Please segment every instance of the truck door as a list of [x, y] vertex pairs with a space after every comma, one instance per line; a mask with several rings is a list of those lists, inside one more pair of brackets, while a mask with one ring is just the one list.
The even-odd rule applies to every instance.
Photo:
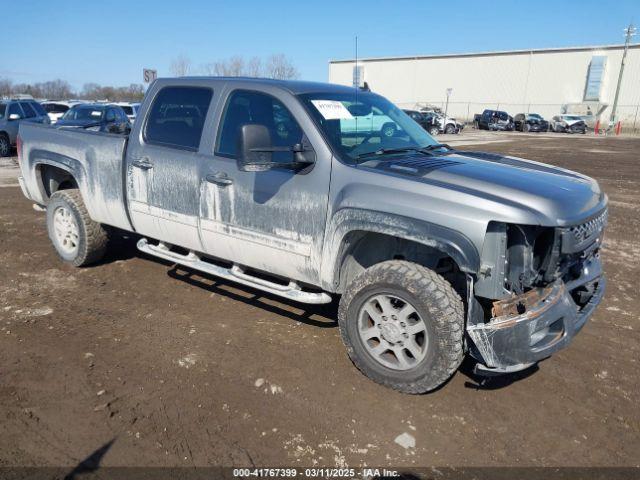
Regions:
[[135, 230], [141, 234], [173, 244], [198, 251], [202, 250], [198, 229], [200, 192], [199, 187], [201, 158], [198, 152], [204, 124], [213, 94], [212, 88], [196, 86], [166, 86], [158, 89], [142, 124], [133, 130], [127, 151], [127, 163], [126, 180], [130, 214]]
[[[252, 88], [233, 90], [227, 95], [223, 110], [217, 115], [220, 119], [216, 137], [212, 139], [212, 154], [203, 173], [201, 212], [201, 235], [205, 252], [250, 267], [304, 282], [314, 283], [318, 282], [327, 209], [331, 162], [331, 155], [302, 106], [294, 97], [279, 90], [261, 91]], [[261, 172], [246, 172], [238, 170], [238, 134], [242, 125], [251, 123], [265, 125], [268, 129], [274, 146], [285, 147], [308, 140], [316, 155], [316, 163], [302, 171], [283, 167]], [[273, 153], [273, 161], [292, 162], [292, 153], [282, 151]]]

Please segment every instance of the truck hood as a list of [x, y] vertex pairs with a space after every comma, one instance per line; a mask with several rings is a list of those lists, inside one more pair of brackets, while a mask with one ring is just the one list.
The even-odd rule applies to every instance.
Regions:
[[442, 155], [410, 154], [366, 162], [360, 165], [419, 182], [435, 185], [483, 200], [487, 200], [510, 206], [536, 214], [540, 224], [551, 225], [565, 225], [578, 222], [602, 209], [605, 197], [596, 181], [584, 175], [557, 167], [514, 157], [490, 153], [454, 151]]

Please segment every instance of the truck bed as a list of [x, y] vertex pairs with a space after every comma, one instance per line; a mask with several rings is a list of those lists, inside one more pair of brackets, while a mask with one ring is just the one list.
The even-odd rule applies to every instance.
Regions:
[[78, 185], [91, 218], [97, 222], [124, 229], [131, 230], [131, 226], [126, 208], [126, 193], [124, 181], [124, 158], [128, 137], [121, 135], [88, 131], [81, 129], [58, 129], [53, 126], [33, 124], [24, 122], [20, 127], [19, 135], [22, 141], [22, 151], [20, 164], [22, 176], [21, 183], [25, 196], [37, 203], [44, 205], [48, 204], [48, 195], [44, 170], [52, 166], [65, 171], [72, 175]]

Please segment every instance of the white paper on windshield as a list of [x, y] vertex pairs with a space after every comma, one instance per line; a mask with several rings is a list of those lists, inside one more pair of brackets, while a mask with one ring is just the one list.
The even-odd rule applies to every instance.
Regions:
[[353, 117], [346, 107], [339, 101], [327, 100], [311, 100], [313, 104], [325, 119], [329, 120], [342, 119], [353, 119]]
[[91, 114], [91, 116], [95, 117], [99, 117], [103, 114], [102, 113], [101, 111], [92, 111]]

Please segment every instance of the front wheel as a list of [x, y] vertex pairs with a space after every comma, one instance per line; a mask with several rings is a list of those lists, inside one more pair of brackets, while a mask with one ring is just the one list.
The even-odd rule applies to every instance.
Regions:
[[444, 132], [446, 134], [454, 134], [455, 132], [455, 126], [450, 124], [446, 125]]
[[56, 191], [51, 197], [47, 207], [47, 227], [49, 236], [59, 256], [65, 261], [77, 267], [88, 265], [99, 261], [105, 254], [108, 240], [107, 233], [103, 226], [91, 219], [79, 191], [75, 189]]
[[452, 287], [443, 277], [420, 265], [405, 261], [394, 260], [380, 263], [364, 271], [353, 280], [341, 298], [338, 315], [341, 336], [352, 361], [366, 376], [379, 383], [402, 392], [416, 394], [434, 390], [448, 380], [458, 368], [463, 358], [463, 342], [464, 312], [462, 300]]

